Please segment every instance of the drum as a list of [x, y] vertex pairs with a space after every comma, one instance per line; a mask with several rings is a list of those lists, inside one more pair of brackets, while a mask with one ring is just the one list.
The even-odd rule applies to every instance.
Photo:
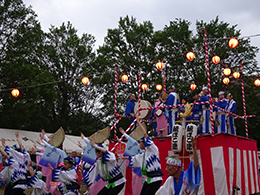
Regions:
[[[150, 110], [144, 110], [140, 111], [140, 117], [138, 118], [144, 119], [148, 119], [152, 113], [152, 109], [148, 109]], [[151, 107], [153, 106], [150, 104], [151, 103], [145, 100], [141, 100], [140, 104], [140, 108], [144, 108]], [[135, 114], [138, 114], [138, 103], [136, 103], [134, 109]]]
[[164, 92], [162, 94], [162, 99], [165, 100], [168, 98], [169, 94], [168, 94]]

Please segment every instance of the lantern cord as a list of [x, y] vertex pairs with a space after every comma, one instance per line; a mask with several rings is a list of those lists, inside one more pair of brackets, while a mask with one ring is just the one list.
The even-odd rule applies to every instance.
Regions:
[[[65, 80], [61, 80], [59, 81], [55, 81], [39, 84], [33, 85], [21, 87], [16, 87], [5, 89], [1, 89], [0, 92], [5, 91], [10, 91], [14, 89], [14, 88], [19, 89], [30, 88], [42, 86], [53, 84], [59, 83], [64, 81]], [[65, 81], [68, 81], [76, 79], [82, 78], [82, 76], [80, 77], [72, 78]]]
[[252, 35], [237, 37], [233, 37], [227, 38], [229, 37], [225, 38], [206, 38], [209, 40], [218, 40], [219, 39], [224, 40], [228, 40], [232, 38], [242, 39], [245, 38], [257, 37], [260, 36], [260, 34], [254, 34], [256, 35]]

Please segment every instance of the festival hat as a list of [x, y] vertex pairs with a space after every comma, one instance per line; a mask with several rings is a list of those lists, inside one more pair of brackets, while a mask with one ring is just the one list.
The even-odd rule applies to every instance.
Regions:
[[[140, 126], [137, 126], [135, 130], [130, 133], [132, 134], [128, 135], [137, 141], [141, 141], [140, 140], [144, 135]], [[145, 123], [143, 122], [141, 122], [141, 124], [146, 130], [147, 132], [147, 127]]]
[[50, 136], [50, 139], [48, 143], [53, 146], [55, 147], [59, 147], [63, 142], [65, 138], [65, 133], [62, 127], [60, 127], [55, 133]]
[[108, 127], [105, 128], [96, 132], [89, 137], [89, 138], [93, 140], [94, 143], [99, 144], [103, 143], [110, 135], [110, 128]]

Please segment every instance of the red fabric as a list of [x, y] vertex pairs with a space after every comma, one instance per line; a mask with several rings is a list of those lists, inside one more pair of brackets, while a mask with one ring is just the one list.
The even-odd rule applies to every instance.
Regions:
[[167, 173], [165, 169], [166, 169], [166, 157], [168, 157], [168, 151], [171, 150], [171, 142], [170, 138], [154, 138], [153, 140], [155, 145], [157, 146], [159, 150], [159, 154], [161, 165], [161, 169], [164, 174], [163, 177], [163, 181], [162, 185], [165, 182], [168, 177]]
[[[257, 178], [259, 178], [258, 165], [258, 159], [256, 154], [256, 162], [254, 162], [254, 157], [253, 153], [257, 153], [257, 145], [256, 141], [252, 140], [245, 139], [244, 137], [238, 137], [233, 135], [225, 134], [217, 134], [214, 136], [199, 137], [197, 141], [197, 147], [200, 152], [201, 160], [201, 167], [203, 174], [204, 190], [205, 194], [215, 195], [216, 191], [214, 183], [214, 178], [212, 165], [211, 148], [219, 147], [223, 147], [223, 155], [226, 175], [222, 176], [226, 178], [227, 183], [228, 195], [231, 187], [236, 186], [237, 157], [237, 149], [241, 150], [240, 151], [241, 163], [241, 193], [245, 195], [245, 181], [248, 180], [248, 192], [251, 193], [253, 188], [251, 186], [253, 185], [255, 190], [260, 187], [259, 179], [255, 180], [255, 176], [257, 173]], [[154, 138], [154, 144], [158, 147], [161, 165], [161, 168], [164, 174], [163, 179], [163, 183], [165, 182], [168, 176], [165, 170], [166, 166], [166, 158], [168, 155], [168, 151], [171, 151], [171, 138]], [[127, 181], [125, 194], [128, 195], [132, 194], [132, 170], [127, 167], [126, 173], [126, 177]], [[233, 159], [234, 157], [233, 166], [233, 184], [229, 185], [230, 177], [230, 171], [229, 148], [233, 148]], [[189, 153], [181, 151], [179, 155], [183, 163], [184, 160], [184, 170], [187, 169], [190, 162]], [[250, 170], [249, 151], [251, 151], [252, 160], [250, 161], [254, 164], [256, 163], [257, 170], [255, 170], [255, 166], [252, 166], [253, 176], [253, 180], [251, 179], [250, 174]], [[245, 175], [244, 161], [245, 157], [247, 162], [247, 171], [248, 175]], [[109, 146], [110, 150], [113, 146], [113, 142]], [[244, 156], [244, 149], [246, 152], [246, 156]], [[219, 178], [220, 180], [224, 178]]]
[[127, 179], [125, 189], [125, 195], [132, 195], [132, 168], [126, 168], [126, 177]]
[[[257, 183], [259, 186], [259, 178], [256, 182], [254, 176], [251, 182], [250, 171], [249, 151], [251, 151], [252, 159], [252, 163], [254, 162], [253, 157], [253, 152], [257, 152], [257, 145], [256, 141], [252, 140], [248, 140], [244, 138], [226, 134], [218, 134], [213, 137], [212, 136], [204, 137], [198, 139], [197, 147], [201, 154], [202, 165], [203, 173], [204, 186], [205, 194], [210, 194], [214, 195], [216, 191], [214, 184], [213, 173], [212, 168], [211, 155], [210, 148], [222, 146], [223, 148], [223, 153], [226, 172], [226, 175], [228, 191], [230, 190], [230, 183], [229, 185], [230, 176], [229, 178], [230, 173], [229, 162], [230, 164], [229, 157], [229, 148], [234, 148], [234, 175], [233, 173], [234, 181], [231, 187], [236, 186], [236, 182], [237, 160], [236, 150], [239, 149], [241, 158], [241, 189], [242, 194], [246, 194], [245, 188], [246, 178], [248, 181], [248, 187], [249, 195], [252, 191], [251, 184]], [[248, 175], [245, 175], [245, 166], [244, 161], [245, 157], [247, 164], [247, 171]], [[259, 171], [255, 169], [254, 165], [252, 169], [253, 171], [253, 175]], [[246, 152], [246, 156], [244, 156], [244, 149]], [[255, 187], [256, 192], [256, 184]], [[257, 167], [258, 169], [258, 162]]]

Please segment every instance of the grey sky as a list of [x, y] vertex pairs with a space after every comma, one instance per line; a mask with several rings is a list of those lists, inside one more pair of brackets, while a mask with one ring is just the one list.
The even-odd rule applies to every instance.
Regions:
[[[186, 0], [184, 1], [178, 0], [110, 0], [29, 0], [24, 0], [26, 5], [31, 5], [36, 13], [44, 31], [47, 31], [51, 24], [55, 26], [60, 26], [62, 22], [70, 21], [76, 29], [78, 29], [79, 35], [86, 33], [92, 34], [96, 39], [96, 45], [102, 45], [105, 36], [108, 28], [116, 28], [118, 24], [119, 18], [127, 15], [135, 17], [139, 23], [150, 20], [153, 23], [155, 30], [161, 29], [171, 21], [177, 18], [186, 19], [192, 23], [192, 28], [194, 31], [196, 20], [202, 20], [208, 22], [218, 16], [220, 20], [230, 23], [232, 25], [238, 24], [237, 29], [241, 29], [242, 36], [260, 34], [260, 14], [259, 10], [260, 4], [260, 0], [217, 0]], [[260, 37], [251, 38], [252, 45], [260, 47]], [[260, 62], [260, 53], [257, 56], [257, 61]]]

